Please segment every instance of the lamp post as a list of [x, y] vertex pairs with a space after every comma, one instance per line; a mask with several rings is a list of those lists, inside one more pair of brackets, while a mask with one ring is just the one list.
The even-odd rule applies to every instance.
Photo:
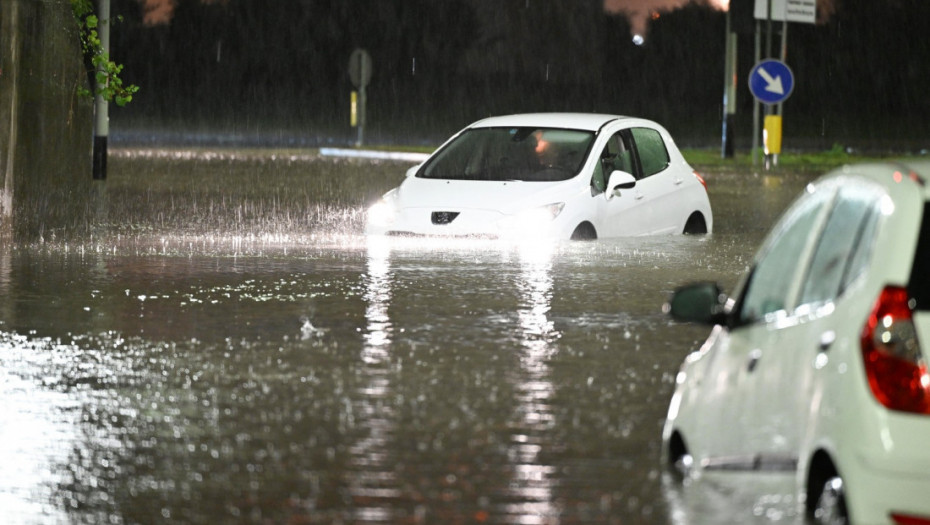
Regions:
[[[93, 146], [93, 180], [105, 180], [107, 170], [108, 126], [108, 103], [102, 92], [106, 86], [100, 84], [98, 79], [95, 98], [95, 126]], [[100, 39], [102, 51], [109, 58], [110, 46], [110, 0], [99, 0], [98, 33]]]
[[723, 115], [722, 124], [722, 143], [721, 154], [722, 158], [732, 158], [734, 154], [734, 119], [736, 111], [737, 77], [737, 33], [732, 29], [731, 14], [732, 10], [728, 9], [726, 16], [726, 31], [724, 75]]

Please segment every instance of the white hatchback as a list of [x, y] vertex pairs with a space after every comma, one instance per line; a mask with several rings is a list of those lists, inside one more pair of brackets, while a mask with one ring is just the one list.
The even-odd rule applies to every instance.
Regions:
[[694, 475], [710, 470], [786, 470], [794, 472], [799, 497], [812, 517], [824, 523], [903, 524], [930, 524], [930, 377], [925, 343], [930, 341], [930, 187], [930, 162], [882, 163], [843, 167], [813, 182], [774, 226], [732, 297], [727, 298], [715, 283], [699, 283], [679, 288], [665, 308], [675, 319], [715, 325], [704, 345], [684, 359], [662, 433], [668, 461]]
[[703, 179], [687, 164], [668, 132], [654, 121], [613, 115], [553, 113], [493, 117], [472, 124], [449, 139], [421, 165], [411, 168], [402, 184], [389, 192], [369, 210], [366, 233], [378, 235], [469, 236], [496, 238], [531, 238], [583, 239], [654, 234], [711, 233], [714, 220]]

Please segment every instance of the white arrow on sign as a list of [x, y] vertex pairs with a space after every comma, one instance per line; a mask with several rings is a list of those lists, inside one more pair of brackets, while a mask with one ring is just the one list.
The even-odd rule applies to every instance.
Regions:
[[757, 70], [759, 74], [767, 83], [765, 90], [769, 92], [775, 93], [780, 95], [784, 94], [784, 90], [780, 74], [773, 78], [764, 68], [760, 67]]

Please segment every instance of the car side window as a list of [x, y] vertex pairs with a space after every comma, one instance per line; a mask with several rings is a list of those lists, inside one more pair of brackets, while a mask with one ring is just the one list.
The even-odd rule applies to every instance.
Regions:
[[616, 170], [624, 171], [635, 175], [629, 137], [624, 131], [620, 131], [611, 136], [601, 153], [592, 178], [592, 186], [599, 192], [605, 191], [607, 180], [612, 172]]
[[632, 128], [631, 131], [642, 168], [642, 177], [648, 177], [664, 170], [670, 165], [670, 158], [664, 141], [660, 134], [657, 130], [649, 128]]
[[808, 195], [791, 208], [775, 237], [757, 263], [738, 303], [737, 324], [747, 324], [765, 320], [768, 315], [788, 309], [792, 282], [809, 242], [830, 192], [822, 191]]
[[878, 215], [878, 194], [871, 188], [850, 187], [840, 189], [836, 203], [831, 211], [812, 258], [798, 304], [816, 304], [831, 301], [837, 298], [843, 291], [864, 269], [871, 251], [872, 240]]

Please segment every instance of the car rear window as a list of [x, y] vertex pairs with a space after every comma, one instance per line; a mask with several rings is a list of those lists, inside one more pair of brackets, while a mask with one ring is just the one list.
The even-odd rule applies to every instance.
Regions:
[[908, 287], [910, 297], [916, 301], [916, 310], [930, 310], [930, 212], [930, 203], [925, 203], [921, 221], [921, 226]]

